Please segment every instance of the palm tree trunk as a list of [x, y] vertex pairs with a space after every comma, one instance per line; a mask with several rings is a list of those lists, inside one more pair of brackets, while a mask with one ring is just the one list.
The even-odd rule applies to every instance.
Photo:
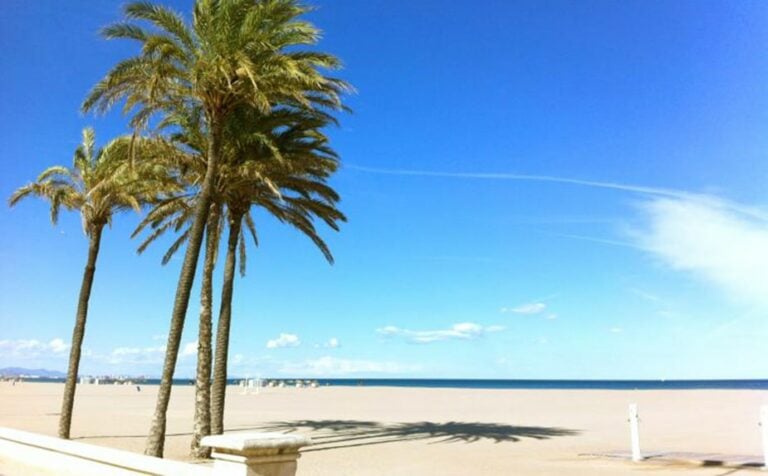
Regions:
[[164, 447], [167, 409], [171, 394], [172, 382], [179, 351], [183, 328], [201, 246], [212, 199], [212, 192], [219, 159], [221, 130], [215, 122], [211, 120], [211, 131], [208, 152], [208, 161], [206, 173], [197, 201], [195, 216], [179, 278], [170, 325], [165, 357], [155, 410], [144, 454], [162, 458]]
[[201, 439], [210, 434], [211, 419], [210, 408], [212, 352], [212, 297], [213, 291], [212, 280], [218, 245], [218, 238], [217, 233], [220, 207], [214, 203], [209, 217], [206, 234], [206, 246], [201, 287], [201, 305], [199, 323], [195, 401], [194, 425], [190, 456], [194, 458], [207, 458], [210, 454], [210, 448], [200, 446]]
[[220, 308], [217, 330], [213, 383], [211, 398], [211, 434], [222, 434], [227, 376], [228, 347], [230, 330], [232, 301], [235, 272], [237, 247], [242, 221], [242, 214], [230, 216], [229, 227], [229, 233]]
[[67, 376], [64, 391], [59, 424], [59, 438], [70, 439], [71, 422], [76, 386], [81, 355], [81, 348], [84, 336], [88, 307], [100, 244], [101, 237], [104, 225], [95, 225], [89, 229], [89, 251], [80, 291], [75, 324], [72, 337]]

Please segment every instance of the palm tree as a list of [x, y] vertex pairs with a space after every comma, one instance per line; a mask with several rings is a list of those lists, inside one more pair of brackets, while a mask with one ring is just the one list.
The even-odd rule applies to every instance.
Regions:
[[[334, 229], [338, 229], [335, 222], [345, 218], [334, 208], [311, 208], [308, 201], [315, 195], [329, 197], [326, 201], [332, 204], [339, 199], [328, 186], [312, 182], [317, 179], [324, 180], [336, 166], [335, 154], [327, 147], [327, 139], [316, 130], [331, 120], [321, 113], [282, 110], [259, 118], [249, 118], [246, 112], [235, 114], [225, 130], [226, 146], [214, 193], [212, 213], [208, 223], [199, 328], [194, 430], [191, 448], [193, 457], [204, 457], [208, 452], [199, 445], [200, 439], [211, 432], [211, 424], [220, 433], [224, 397], [215, 400], [212, 423], [210, 403], [212, 299], [211, 280], [220, 231], [225, 219], [230, 227], [229, 249], [222, 306], [225, 310], [230, 303], [234, 273], [234, 256], [239, 241], [241, 245], [241, 272], [245, 271], [243, 223], [258, 245], [254, 223], [249, 211], [252, 204], [262, 206], [279, 219], [300, 229], [318, 244], [328, 258], [332, 259], [327, 247], [317, 234], [311, 221], [312, 214], [330, 222]], [[187, 198], [174, 197], [156, 206], [139, 225], [134, 236], [147, 228], [154, 230], [139, 247], [140, 252], [168, 230], [182, 232], [162, 259], [165, 264], [189, 236], [190, 211], [193, 207]], [[192, 114], [174, 122], [182, 131], [172, 137], [195, 153], [187, 155], [183, 164], [178, 164], [188, 182], [197, 183], [202, 172], [200, 156], [205, 148], [199, 133], [199, 123]], [[217, 365], [212, 392], [223, 392], [226, 384], [226, 365], [230, 314], [225, 312], [220, 320], [217, 342]], [[290, 195], [291, 187], [303, 194], [297, 197]], [[226, 216], [220, 214], [226, 204]]]
[[[222, 220], [220, 219], [223, 207], [220, 188], [226, 184], [225, 175], [219, 169], [219, 178], [215, 183], [211, 200], [211, 207], [206, 228], [205, 250], [200, 297], [200, 312], [198, 330], [197, 367], [195, 385], [195, 402], [193, 436], [191, 444], [191, 457], [196, 458], [207, 458], [211, 450], [200, 445], [202, 438], [210, 434], [210, 393], [211, 387], [213, 278]], [[190, 188], [194, 188], [202, 180], [206, 173], [204, 124], [198, 108], [179, 114], [171, 114], [160, 124], [160, 128], [173, 128], [174, 132], [170, 136], [170, 142], [177, 150], [166, 163], [171, 173]], [[169, 196], [165, 200], [159, 201], [133, 233], [133, 238], [150, 226], [152, 231], [139, 247], [139, 254], [158, 238], [169, 230], [181, 231], [182, 227], [187, 227], [173, 243], [162, 259], [164, 266], [189, 237], [194, 217], [193, 212], [198, 195], [187, 195]]]
[[60, 209], [75, 210], [81, 214], [84, 231], [89, 240], [88, 255], [80, 291], [71, 345], [68, 369], [59, 423], [59, 436], [66, 439], [70, 437], [71, 422], [76, 385], [90, 297], [103, 230], [111, 221], [114, 214], [129, 208], [140, 211], [141, 205], [150, 195], [152, 179], [149, 175], [141, 177], [128, 159], [130, 151], [138, 149], [140, 143], [130, 137], [122, 137], [114, 140], [101, 149], [95, 149], [95, 135], [93, 129], [87, 128], [83, 132], [83, 143], [76, 149], [72, 168], [57, 166], [50, 167], [40, 174], [37, 180], [16, 190], [10, 198], [9, 203], [12, 207], [25, 197], [36, 196], [50, 202], [50, 217], [53, 224], [57, 223]]
[[[253, 206], [262, 207], [280, 221], [293, 226], [315, 243], [329, 263], [333, 264], [333, 257], [328, 247], [318, 234], [313, 224], [313, 217], [319, 218], [334, 230], [338, 231], [338, 221], [346, 221], [345, 216], [335, 208], [340, 196], [324, 182], [338, 168], [338, 156], [328, 145], [328, 140], [320, 131], [332, 118], [322, 115], [280, 111], [280, 125], [264, 124], [268, 129], [261, 131], [259, 135], [267, 134], [270, 141], [246, 144], [236, 151], [236, 163], [240, 163], [241, 171], [238, 175], [241, 179], [230, 184], [225, 195], [228, 211], [227, 217], [229, 232], [227, 243], [221, 302], [217, 329], [211, 400], [211, 434], [222, 434], [226, 391], [228, 354], [234, 281], [239, 242], [240, 274], [245, 275], [246, 256], [243, 223], [256, 241], [255, 226], [248, 210]], [[276, 164], [257, 159], [270, 156], [276, 150], [282, 160]], [[249, 168], [263, 168], [256, 176], [256, 180], [247, 178], [254, 175], [245, 171]], [[267, 183], [257, 177], [269, 176], [271, 182]], [[275, 189], [279, 191], [279, 199], [275, 200]], [[235, 123], [248, 124], [249, 120]]]
[[[125, 6], [126, 21], [106, 27], [103, 32], [106, 37], [135, 40], [143, 47], [138, 55], [120, 62], [95, 86], [83, 103], [83, 110], [106, 111], [122, 100], [126, 111], [135, 111], [130, 123], [137, 129], [147, 127], [153, 117], [191, 108], [198, 108], [203, 112], [207, 142], [206, 173], [199, 188], [186, 250], [176, 292], [157, 402], [145, 454], [162, 457], [164, 445], [167, 407], [192, 285], [212, 200], [212, 192], [221, 160], [223, 127], [234, 108], [244, 105], [268, 115], [275, 104], [291, 104], [297, 107], [341, 107], [340, 95], [347, 87], [343, 81], [324, 76], [318, 69], [335, 69], [340, 64], [332, 55], [301, 49], [317, 43], [319, 32], [314, 26], [297, 18], [308, 11], [294, 0], [196, 0], [194, 8], [192, 24], [188, 25], [180, 15], [167, 8], [147, 2], [134, 2]], [[145, 28], [136, 21], [148, 24]]]

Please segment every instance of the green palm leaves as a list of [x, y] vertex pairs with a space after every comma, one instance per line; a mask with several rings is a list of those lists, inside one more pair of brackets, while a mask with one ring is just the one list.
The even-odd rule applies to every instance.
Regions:
[[139, 211], [147, 183], [140, 183], [136, 174], [131, 172], [126, 160], [130, 146], [131, 137], [122, 137], [114, 140], [101, 149], [95, 149], [95, 134], [93, 129], [88, 128], [83, 131], [83, 143], [75, 150], [72, 167], [53, 166], [42, 172], [35, 181], [15, 190], [8, 203], [13, 206], [26, 197], [35, 196], [45, 199], [50, 203], [50, 217], [53, 224], [57, 224], [60, 208], [79, 211], [82, 216], [85, 231], [89, 233], [92, 226], [108, 224], [114, 213], [129, 208]]
[[[241, 268], [245, 265], [243, 231], [257, 232], [248, 210], [256, 205], [303, 233], [316, 244], [330, 262], [331, 252], [318, 233], [313, 220], [320, 219], [335, 230], [344, 217], [336, 208], [338, 197], [325, 181], [337, 169], [337, 159], [321, 129], [335, 121], [331, 113], [344, 109], [341, 96], [351, 88], [342, 80], [325, 74], [340, 67], [337, 57], [315, 50], [320, 34], [314, 26], [300, 18], [308, 10], [293, 0], [196, 0], [190, 24], [174, 10], [148, 2], [132, 2], [124, 8], [124, 20], [102, 30], [107, 39], [124, 39], [136, 42], [140, 48], [137, 54], [118, 63], [96, 84], [83, 103], [83, 111], [105, 112], [119, 104], [137, 133], [153, 126], [167, 133], [167, 139], [157, 139], [163, 146], [172, 145], [167, 157], [154, 161], [189, 192], [180, 196], [171, 194], [156, 198], [154, 207], [139, 228], [149, 227], [151, 233], [139, 250], [167, 231], [181, 232], [166, 258], [186, 244], [170, 325], [166, 356], [153, 423], [145, 453], [160, 457], [163, 452], [166, 414], [183, 327], [205, 229], [209, 227], [205, 255], [215, 252], [223, 217], [234, 234], [228, 242], [228, 251], [240, 242]], [[198, 414], [207, 417], [205, 390], [209, 377], [199, 368]], [[206, 258], [204, 278], [207, 282], [215, 262]], [[209, 338], [200, 340], [199, 353], [207, 353]], [[211, 317], [202, 315], [200, 327], [206, 330]], [[193, 455], [200, 456], [198, 449], [193, 442]], [[209, 296], [203, 296], [203, 303], [210, 303]]]
[[188, 25], [178, 13], [165, 7], [146, 2], [134, 2], [125, 7], [125, 21], [108, 26], [103, 31], [105, 38], [136, 40], [141, 46], [140, 54], [119, 63], [96, 85], [83, 103], [83, 109], [105, 112], [122, 100], [124, 112], [134, 111], [131, 122], [134, 127], [145, 127], [154, 113], [171, 111], [200, 106], [209, 122], [217, 123], [238, 105], [245, 105], [267, 115], [276, 104], [307, 108], [316, 107], [341, 108], [341, 94], [350, 88], [341, 80], [324, 76], [321, 71], [339, 68], [339, 61], [331, 55], [302, 49], [315, 45], [319, 38], [319, 30], [298, 18], [308, 10], [292, 0], [200, 0], [195, 3], [192, 25]]
[[61, 208], [80, 212], [84, 230], [89, 239], [89, 251], [79, 297], [59, 425], [59, 435], [63, 438], [69, 438], [76, 383], [87, 317], [88, 305], [104, 226], [110, 224], [114, 214], [126, 209], [140, 211], [142, 203], [149, 201], [159, 193], [176, 193], [172, 183], [150, 163], [134, 164], [128, 157], [135, 148], [139, 150], [149, 159], [158, 151], [143, 140], [135, 141], [130, 137], [119, 137], [100, 149], [95, 148], [95, 132], [88, 128], [83, 131], [83, 143], [75, 150], [72, 167], [54, 166], [42, 172], [35, 181], [20, 188], [10, 197], [9, 204], [13, 206], [26, 197], [35, 196], [49, 201], [51, 221], [56, 225]]
[[[250, 211], [252, 207], [260, 207], [279, 220], [295, 228], [314, 242], [329, 262], [334, 262], [330, 250], [316, 229], [315, 220], [321, 220], [334, 230], [345, 217], [336, 207], [340, 197], [326, 182], [338, 166], [338, 159], [321, 130], [330, 121], [323, 115], [300, 111], [276, 111], [267, 117], [249, 109], [241, 108], [232, 115], [224, 130], [222, 160], [212, 192], [212, 210], [225, 210], [226, 214], [216, 213], [209, 216], [203, 283], [209, 282], [215, 263], [208, 261], [218, 248], [222, 228], [229, 225], [230, 233], [236, 233], [234, 248], [227, 248], [227, 260], [239, 261], [241, 275], [245, 273], [246, 255], [246, 234], [250, 234], [254, 243], [258, 243], [256, 229]], [[178, 235], [163, 257], [163, 265], [189, 240], [193, 224], [197, 195], [172, 196], [158, 202], [139, 225], [134, 236], [146, 230], [148, 234], [139, 247], [140, 253], [165, 233], [174, 232]], [[178, 147], [177, 160], [167, 166], [177, 169], [174, 174], [190, 184], [199, 183], [206, 170], [205, 152], [208, 144], [201, 130], [202, 124], [197, 115], [168, 119], [165, 126], [177, 128], [173, 140]], [[212, 419], [214, 432], [222, 432], [223, 408], [227, 355], [226, 346], [218, 346], [215, 353], [219, 371], [214, 372]], [[198, 329], [208, 329], [211, 325], [211, 296], [201, 295], [201, 308], [208, 314], [202, 314]], [[229, 338], [228, 323], [231, 315], [219, 315], [219, 328], [224, 340]], [[199, 356], [210, 348], [201, 330]], [[230, 309], [231, 294], [222, 293], [222, 307]], [[231, 288], [234, 275], [225, 276], [223, 286]], [[200, 457], [204, 452], [193, 443], [193, 454]], [[206, 435], [196, 433], [192, 443]], [[208, 415], [209, 409], [199, 410], [199, 415]], [[203, 407], [208, 399], [201, 398]], [[208, 288], [202, 287], [201, 292], [206, 293]], [[206, 392], [207, 388], [201, 387], [199, 391]], [[239, 256], [233, 256], [239, 248]]]
[[[224, 392], [233, 288], [237, 260], [244, 274], [247, 234], [257, 243], [257, 229], [251, 211], [257, 207], [308, 237], [332, 264], [333, 258], [315, 223], [322, 222], [335, 231], [346, 218], [338, 209], [339, 196], [327, 182], [338, 167], [338, 158], [323, 130], [336, 122], [334, 113], [345, 110], [341, 97], [352, 88], [343, 80], [327, 75], [341, 66], [337, 57], [316, 50], [320, 30], [301, 18], [309, 9], [292, 0], [196, 0], [190, 22], [172, 9], [142, 0], [124, 6], [124, 19], [103, 29], [104, 38], [129, 40], [139, 45], [136, 54], [117, 63], [91, 90], [82, 104], [83, 112], [105, 113], [115, 107], [121, 108], [134, 132], [97, 149], [93, 130], [86, 128], [71, 167], [55, 166], [44, 171], [37, 180], [17, 190], [10, 198], [11, 206], [32, 195], [49, 201], [51, 220], [55, 225], [61, 209], [79, 211], [90, 246], [79, 299], [59, 434], [69, 438], [76, 380], [90, 294], [103, 229], [120, 210], [149, 210], [133, 235], [147, 231], [139, 252], [169, 231], [178, 234], [162, 260], [185, 250], [176, 292], [156, 408], [145, 453], [162, 457], [167, 411], [178, 352], [200, 251], [205, 248], [201, 308], [193, 456], [206, 456], [197, 443], [202, 436], [223, 431]], [[223, 232], [228, 233], [212, 386], [212, 277]]]

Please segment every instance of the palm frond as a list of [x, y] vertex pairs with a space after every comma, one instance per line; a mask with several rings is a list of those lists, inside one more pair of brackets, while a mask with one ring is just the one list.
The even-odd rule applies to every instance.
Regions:
[[173, 35], [175, 39], [179, 41], [183, 47], [190, 50], [195, 47], [195, 42], [189, 29], [180, 14], [169, 8], [149, 2], [142, 1], [128, 4], [125, 8], [126, 17], [132, 19], [146, 20], [154, 24], [157, 28], [165, 31]]
[[250, 233], [255, 246], [259, 247], [259, 242], [255, 224], [252, 217], [250, 212], [243, 214], [244, 223], [245, 223], [247, 229]]
[[191, 228], [188, 229], [178, 237], [164, 255], [161, 262], [164, 266], [171, 260], [173, 256], [178, 250], [187, 240], [191, 232]]

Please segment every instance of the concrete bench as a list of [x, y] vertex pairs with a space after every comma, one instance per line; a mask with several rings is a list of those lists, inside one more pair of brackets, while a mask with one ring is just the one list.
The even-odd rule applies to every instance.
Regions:
[[213, 475], [218, 476], [291, 476], [295, 475], [300, 448], [311, 444], [310, 438], [299, 435], [289, 435], [277, 433], [233, 433], [221, 435], [209, 436], [202, 439], [201, 444], [212, 448], [212, 456], [215, 460]]

